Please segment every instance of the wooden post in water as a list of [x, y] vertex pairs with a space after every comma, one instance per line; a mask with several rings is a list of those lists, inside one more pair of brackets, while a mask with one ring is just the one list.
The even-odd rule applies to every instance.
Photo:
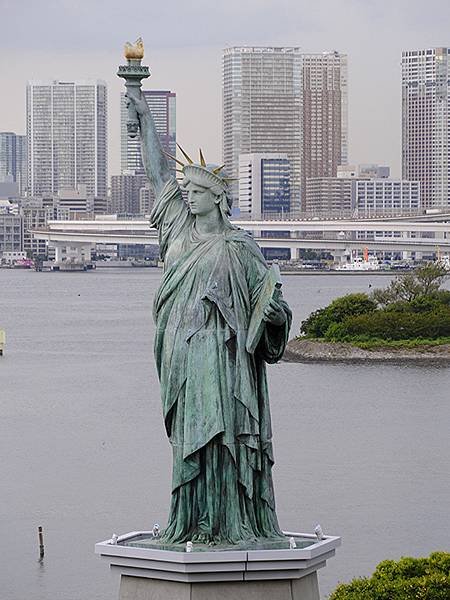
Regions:
[[44, 549], [43, 534], [43, 530], [42, 526], [39, 526], [38, 529], [39, 545], [40, 559], [43, 559], [44, 557]]

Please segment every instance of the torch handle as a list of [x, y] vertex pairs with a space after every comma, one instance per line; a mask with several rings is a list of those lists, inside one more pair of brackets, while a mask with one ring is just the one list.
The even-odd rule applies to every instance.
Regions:
[[[134, 103], [130, 101], [128, 105], [127, 131], [130, 138], [135, 138], [138, 132], [139, 128], [139, 121], [137, 112]], [[130, 96], [138, 97], [140, 92], [141, 83], [136, 81], [127, 81], [126, 83], [127, 95]]]
[[[149, 67], [141, 65], [141, 59], [136, 59], [130, 58], [127, 65], [119, 66], [117, 74], [120, 77], [124, 79], [128, 97], [132, 96], [137, 99], [140, 97], [141, 80], [150, 77]], [[129, 101], [128, 110], [127, 130], [129, 138], [135, 138], [139, 131], [140, 121], [136, 109], [133, 103]]]

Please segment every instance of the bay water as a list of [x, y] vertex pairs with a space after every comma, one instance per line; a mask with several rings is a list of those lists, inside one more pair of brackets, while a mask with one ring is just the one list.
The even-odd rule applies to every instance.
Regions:
[[[171, 456], [163, 426], [158, 383], [152, 352], [154, 326], [151, 315], [152, 300], [162, 275], [159, 269], [102, 269], [89, 273], [43, 273], [0, 269], [0, 326], [7, 334], [6, 354], [0, 360], [0, 599], [4, 600], [108, 600], [118, 596], [118, 581], [94, 554], [94, 543], [128, 531], [150, 529], [156, 521], [164, 526], [170, 498]], [[342, 536], [342, 546], [319, 575], [323, 598], [340, 582], [371, 573], [379, 561], [404, 555], [424, 556], [437, 549], [450, 551], [450, 369], [439, 365], [361, 364], [298, 364], [282, 362], [268, 367], [275, 452], [274, 480], [280, 525], [285, 529], [311, 533], [318, 522], [326, 533]], [[337, 296], [354, 291], [366, 291], [388, 283], [389, 275], [285, 275], [283, 293], [294, 311], [293, 334], [297, 332], [302, 319]], [[44, 528], [45, 558], [39, 562], [37, 526]]]

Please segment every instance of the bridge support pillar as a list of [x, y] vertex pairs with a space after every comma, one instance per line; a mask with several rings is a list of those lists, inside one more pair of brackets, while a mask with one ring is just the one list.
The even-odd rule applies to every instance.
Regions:
[[58, 242], [53, 242], [53, 246], [55, 250], [55, 263], [61, 263], [63, 260], [63, 249], [66, 245], [64, 243]]

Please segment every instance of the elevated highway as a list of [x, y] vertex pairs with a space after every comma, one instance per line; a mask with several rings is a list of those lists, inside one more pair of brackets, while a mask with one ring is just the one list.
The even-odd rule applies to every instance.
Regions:
[[[297, 248], [324, 250], [342, 252], [347, 249], [367, 247], [371, 250], [381, 250], [391, 252], [434, 252], [438, 249], [446, 252], [450, 250], [450, 214], [447, 221], [425, 220], [409, 220], [405, 218], [362, 220], [355, 219], [341, 220], [269, 220], [259, 221], [243, 219], [232, 221], [238, 226], [252, 233], [255, 239], [262, 248], [289, 248], [292, 256], [296, 256]], [[46, 241], [58, 250], [64, 247], [78, 247], [86, 251], [95, 244], [158, 244], [157, 231], [150, 227], [149, 221], [144, 219], [99, 219], [93, 220], [50, 221], [47, 229], [38, 229], [31, 231], [34, 237]], [[355, 239], [357, 232], [367, 233], [374, 239]], [[278, 237], [282, 233], [287, 233], [287, 237]], [[399, 237], [393, 237], [394, 232], [398, 232]], [[260, 232], [265, 232], [264, 238]]]

